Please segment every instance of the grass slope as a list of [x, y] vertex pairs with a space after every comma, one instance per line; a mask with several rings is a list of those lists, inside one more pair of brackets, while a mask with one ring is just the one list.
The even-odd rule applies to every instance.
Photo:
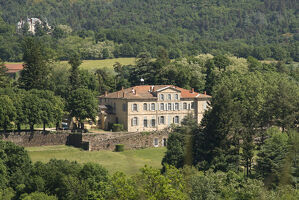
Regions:
[[[82, 64], [80, 65], [80, 69], [91, 71], [95, 71], [98, 69], [106, 67], [112, 69], [114, 64], [117, 62], [118, 62], [123, 65], [135, 64], [135, 58], [115, 58], [113, 59], [95, 60], [83, 60]], [[69, 67], [68, 61], [62, 61], [61, 63], [65, 64]]]
[[[95, 60], [83, 60], [82, 64], [80, 65], [80, 69], [88, 70], [90, 71], [94, 71], [97, 69], [106, 67], [108, 68], [112, 68], [115, 63], [118, 62], [123, 65], [135, 64], [135, 59], [137, 58], [113, 58], [113, 59]], [[22, 62], [7, 62], [5, 63], [15, 64], [24, 63]], [[61, 61], [61, 63], [65, 65], [66, 63], [69, 68], [69, 66], [68, 61]]]
[[77, 148], [61, 145], [59, 146], [29, 147], [25, 149], [28, 151], [29, 155], [33, 162], [39, 161], [43, 162], [47, 162], [51, 159], [59, 159], [72, 161], [76, 161], [80, 163], [84, 163], [91, 162], [98, 163], [104, 167], [111, 173], [118, 171], [124, 172], [125, 174], [132, 175], [138, 172], [144, 165], [148, 165], [157, 168], [161, 168], [161, 162], [165, 152], [167, 148], [152, 148], [137, 150], [130, 150], [122, 152], [100, 151], [94, 151], [90, 152], [81, 150]]

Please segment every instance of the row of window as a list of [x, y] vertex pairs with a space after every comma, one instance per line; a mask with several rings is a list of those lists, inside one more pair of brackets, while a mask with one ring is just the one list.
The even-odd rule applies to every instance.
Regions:
[[[156, 119], [154, 118], [149, 120], [146, 118], [144, 118], [143, 123], [143, 127], [155, 127], [156, 125]], [[173, 123], [177, 124], [181, 122], [180, 121], [179, 116], [176, 116], [172, 118], [170, 116], [168, 120], [169, 125], [170, 124]], [[131, 126], [138, 126], [139, 122], [139, 121], [138, 117], [133, 117], [131, 122]], [[158, 119], [158, 123], [161, 124], [166, 124], [166, 120], [165, 116], [159, 116]]]
[[[164, 94], [160, 94], [159, 97], [160, 100], [165, 100], [165, 95]], [[172, 94], [167, 94], [167, 100], [172, 100]], [[175, 94], [173, 95], [175, 100], [178, 100], [179, 99], [179, 95], [177, 94]]]
[[[161, 104], [157, 104], [159, 107], [158, 109], [163, 111], [166, 110], [180, 110], [180, 104], [178, 103], [160, 103]], [[152, 111], [156, 111], [156, 103], [152, 103], [150, 104], [144, 103], [143, 106], [143, 110], [146, 111], [148, 110]], [[194, 109], [194, 102], [190, 103], [192, 104], [183, 103], [183, 110], [192, 109]], [[132, 111], [138, 111], [138, 104], [132, 104]]]

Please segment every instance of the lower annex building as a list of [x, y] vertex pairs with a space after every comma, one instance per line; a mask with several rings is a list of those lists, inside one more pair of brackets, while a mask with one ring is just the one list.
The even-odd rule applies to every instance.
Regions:
[[125, 130], [129, 132], [135, 132], [148, 131], [161, 130], [172, 124], [180, 124], [184, 117], [189, 114], [193, 114], [199, 124], [203, 116], [204, 112], [207, 108], [208, 104], [206, 103], [211, 100], [211, 96], [204, 94], [200, 94], [194, 91], [194, 89], [189, 90], [170, 85], [141, 85], [132, 87], [111, 93], [106, 93], [99, 97], [100, 108], [99, 123], [99, 127], [106, 130], [113, 124], [122, 124]]

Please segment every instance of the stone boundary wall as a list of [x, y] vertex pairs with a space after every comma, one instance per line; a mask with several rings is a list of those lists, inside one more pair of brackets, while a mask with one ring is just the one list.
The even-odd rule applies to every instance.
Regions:
[[129, 133], [125, 132], [113, 133], [114, 132], [108, 133], [76, 133], [76, 134], [64, 131], [60, 132], [50, 132], [44, 133], [41, 131], [35, 131], [34, 133], [28, 132], [22, 132], [0, 133], [0, 140], [9, 141], [14, 143], [20, 146], [27, 147], [41, 146], [60, 145], [69, 145], [91, 151], [108, 150], [115, 150], [115, 146], [118, 144], [123, 144], [126, 150], [131, 149], [135, 149], [166, 146], [166, 142], [168, 138], [168, 132], [166, 131], [141, 133], [139, 132]]
[[0, 133], [0, 139], [5, 141], [9, 141], [14, 143], [20, 146], [28, 147], [39, 146], [60, 145], [66, 145], [69, 138], [70, 133], [65, 132], [45, 133], [41, 132], [43, 131], [36, 131], [32, 133], [30, 132], [20, 132], [4, 133]]
[[137, 149], [153, 147], [157, 147], [166, 146], [166, 142], [168, 138], [168, 132], [157, 132], [143, 133], [138, 132], [134, 133], [122, 133], [114, 135], [112, 133], [110, 136], [102, 134], [84, 134], [82, 140], [85, 144], [88, 143], [88, 148], [85, 149], [91, 151], [106, 150], [115, 150], [115, 146], [118, 144], [123, 144], [126, 150], [131, 149]]

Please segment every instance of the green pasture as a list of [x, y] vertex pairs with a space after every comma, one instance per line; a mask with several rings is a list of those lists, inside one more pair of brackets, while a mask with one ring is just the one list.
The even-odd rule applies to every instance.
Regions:
[[92, 162], [97, 163], [101, 165], [107, 169], [109, 173], [113, 173], [119, 171], [123, 172], [129, 175], [132, 175], [136, 173], [145, 165], [151, 166], [155, 168], [161, 168], [161, 162], [165, 152], [166, 152], [166, 147], [155, 148], [151, 148], [136, 150], [130, 150], [122, 152], [103, 151], [94, 151], [90, 152], [68, 146], [60, 145], [58, 146], [29, 147], [25, 149], [28, 151], [29, 155], [33, 162], [39, 161], [43, 162], [47, 162], [51, 159], [59, 159], [72, 161], [76, 161], [79, 163], [83, 163]]
[[[82, 69], [90, 71], [95, 71], [98, 69], [106, 67], [112, 69], [113, 65], [117, 62], [118, 62], [123, 65], [135, 64], [135, 58], [113, 58], [113, 59], [95, 60], [83, 60], [82, 64], [80, 65], [80, 69]], [[62, 63], [67, 63], [67, 61], [62, 61]]]
[[[88, 70], [90, 71], [94, 71], [97, 69], [106, 67], [108, 68], [112, 68], [115, 63], [118, 62], [123, 65], [135, 64], [135, 58], [113, 58], [113, 59], [95, 60], [83, 60], [82, 64], [80, 65], [80, 69]], [[61, 61], [61, 63], [65, 65], [66, 63], [68, 66], [68, 61]], [[21, 62], [6, 62], [12, 64], [23, 63]]]

